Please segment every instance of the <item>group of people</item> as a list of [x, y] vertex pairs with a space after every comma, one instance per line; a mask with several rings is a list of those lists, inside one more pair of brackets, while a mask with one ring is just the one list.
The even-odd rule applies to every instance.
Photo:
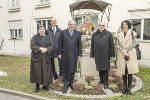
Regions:
[[[68, 87], [72, 87], [70, 88], [73, 89], [74, 76], [76, 71], [77, 71], [77, 60], [81, 60], [82, 54], [81, 34], [80, 32], [76, 30], [76, 22], [73, 20], [69, 20], [68, 23], [68, 28], [64, 30], [61, 30], [56, 24], [57, 22], [55, 18], [51, 18], [50, 25], [48, 29], [46, 30], [44, 26], [40, 25], [38, 28], [38, 33], [32, 37], [30, 46], [32, 51], [31, 56], [30, 78], [30, 82], [32, 83], [36, 83], [35, 92], [36, 93], [40, 92], [39, 91], [39, 85], [42, 85], [42, 89], [46, 90], [44, 91], [49, 91], [49, 86], [53, 81], [53, 77], [55, 81], [58, 77], [57, 73], [55, 69], [55, 58], [59, 59], [58, 60], [59, 66], [59, 76], [63, 77], [63, 81], [64, 85], [63, 92], [64, 94], [67, 93]], [[117, 49], [118, 47], [117, 54], [117, 63], [118, 71], [122, 74], [124, 86], [123, 87], [122, 93], [125, 94], [131, 94], [132, 73], [133, 74], [139, 72], [138, 68], [138, 64], [137, 60], [135, 47], [136, 45], [136, 39], [137, 33], [131, 30], [131, 24], [129, 20], [126, 20], [121, 23], [122, 32], [118, 33], [117, 40]], [[90, 57], [94, 59], [96, 64], [96, 68], [99, 73], [100, 80], [98, 83], [104, 85], [104, 89], [108, 89], [108, 72], [110, 68], [110, 59], [114, 59], [115, 56], [114, 43], [113, 37], [111, 33], [105, 29], [105, 23], [100, 21], [98, 30], [94, 33], [93, 32], [91, 43], [91, 50]], [[132, 36], [132, 31], [133, 33], [133, 39]]]

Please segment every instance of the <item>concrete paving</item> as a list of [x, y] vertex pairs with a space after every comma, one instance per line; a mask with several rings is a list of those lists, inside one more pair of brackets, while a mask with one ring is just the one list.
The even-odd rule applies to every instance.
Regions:
[[34, 95], [26, 93], [13, 90], [6, 89], [2, 88], [0, 88], [0, 100], [59, 100], [57, 99], [51, 99], [43, 97], [36, 95]]
[[31, 100], [33, 99], [23, 98], [25, 97], [16, 96], [9, 94], [0, 92], [0, 100]]

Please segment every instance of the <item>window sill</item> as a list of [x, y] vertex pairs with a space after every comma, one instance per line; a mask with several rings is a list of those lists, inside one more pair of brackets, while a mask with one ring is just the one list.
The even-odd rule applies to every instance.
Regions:
[[45, 4], [40, 4], [35, 6], [35, 9], [44, 8], [50, 7], [52, 5], [49, 3], [43, 3]]
[[11, 38], [7, 40], [23, 40], [23, 38], [18, 39], [14, 39]]
[[15, 12], [20, 11], [20, 7], [16, 7], [18, 8], [11, 8], [10, 7], [9, 12]]

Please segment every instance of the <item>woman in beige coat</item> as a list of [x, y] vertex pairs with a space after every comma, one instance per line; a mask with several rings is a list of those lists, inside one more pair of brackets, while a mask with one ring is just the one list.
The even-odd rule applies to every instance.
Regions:
[[[137, 59], [135, 47], [136, 45], [136, 39], [137, 33], [133, 31], [133, 36], [132, 38], [131, 24], [129, 20], [126, 20], [122, 22], [121, 27], [123, 31], [118, 34], [117, 39], [117, 45], [118, 49], [117, 54], [118, 59], [117, 62], [118, 72], [123, 75], [123, 79], [124, 87], [122, 91], [123, 94], [129, 94], [130, 96], [131, 92], [131, 88], [132, 78], [132, 74], [139, 72], [138, 68], [138, 64]], [[127, 87], [127, 83], [128, 81], [128, 85]]]

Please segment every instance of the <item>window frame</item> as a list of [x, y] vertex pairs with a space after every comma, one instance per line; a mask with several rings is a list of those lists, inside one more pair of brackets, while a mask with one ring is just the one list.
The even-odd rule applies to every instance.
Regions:
[[47, 28], [48, 30], [50, 23], [50, 21], [52, 17], [48, 18], [39, 18], [35, 20], [36, 24], [36, 31], [38, 31], [38, 22], [39, 20], [41, 24], [42, 23], [41, 25], [43, 25], [43, 21], [46, 21], [46, 26], [44, 26], [46, 30]]
[[[23, 39], [23, 32], [22, 32], [22, 29], [9, 29], [9, 32], [10, 32], [10, 39], [12, 39], [12, 38], [16, 38], [17, 40], [22, 40]], [[19, 35], [20, 33], [19, 32], [21, 32], [22, 37], [20, 37], [20, 35]], [[14, 32], [12, 33], [12, 31]], [[15, 32], [15, 31], [17, 31]], [[16, 32], [18, 32], [16, 33]], [[13, 35], [13, 36], [12, 35]]]
[[[10, 3], [9, 8], [11, 10], [16, 9], [20, 9], [20, 0], [13, 0], [9, 0]], [[14, 6], [12, 6], [13, 1], [14, 1]], [[17, 5], [17, 3], [18, 3], [18, 4]]]
[[50, 0], [49, 1], [43, 0], [45, 2], [41, 2], [41, 0], [37, 0], [37, 6], [48, 5], [50, 4]]
[[[150, 18], [137, 18], [141, 20], [141, 38], [137, 38], [137, 41], [140, 42], [146, 42], [147, 43], [148, 42], [149, 44], [150, 40], [144, 40], [143, 36], [144, 34], [144, 25], [145, 19], [150, 19]], [[134, 19], [130, 19], [130, 21], [132, 20], [136, 20]], [[132, 25], [132, 27], [133, 27], [133, 26]]]

